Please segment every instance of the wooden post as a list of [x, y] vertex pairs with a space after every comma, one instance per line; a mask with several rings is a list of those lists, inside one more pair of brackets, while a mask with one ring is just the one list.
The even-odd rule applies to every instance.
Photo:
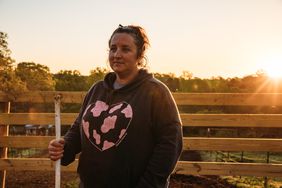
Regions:
[[[59, 95], [58, 94], [55, 98], [55, 127], [56, 139], [59, 140], [61, 136], [61, 121], [60, 112], [61, 96]], [[61, 176], [61, 161], [60, 159], [56, 161], [55, 168], [55, 188], [60, 188]]]
[[[264, 188], [268, 188], [269, 187], [268, 184], [268, 177], [264, 177]], [[270, 155], [268, 151], [267, 153], [267, 157], [266, 162], [269, 163], [269, 159]]]
[[[5, 102], [7, 103], [0, 103], [0, 113], [10, 113], [10, 102]], [[9, 125], [0, 125], [0, 135], [3, 136], [8, 136], [9, 134]], [[5, 188], [6, 171], [5, 169], [4, 171], [0, 171], [1, 188]], [[6, 147], [2, 147], [4, 148], [0, 148], [0, 158], [7, 158], [8, 148]]]

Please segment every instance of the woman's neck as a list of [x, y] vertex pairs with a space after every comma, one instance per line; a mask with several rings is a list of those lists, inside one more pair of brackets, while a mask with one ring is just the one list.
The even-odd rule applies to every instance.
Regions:
[[139, 69], [137, 69], [137, 70], [128, 74], [120, 74], [116, 73], [117, 79], [116, 77], [116, 82], [120, 84], [125, 85], [129, 83], [134, 80], [137, 75], [138, 75]]

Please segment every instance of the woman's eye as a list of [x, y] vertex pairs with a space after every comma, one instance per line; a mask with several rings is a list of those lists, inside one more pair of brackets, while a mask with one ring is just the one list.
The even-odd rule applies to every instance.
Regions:
[[131, 50], [128, 48], [124, 48], [123, 51], [125, 52], [129, 52]]
[[115, 47], [111, 47], [110, 50], [111, 52], [115, 52], [116, 50], [116, 48]]

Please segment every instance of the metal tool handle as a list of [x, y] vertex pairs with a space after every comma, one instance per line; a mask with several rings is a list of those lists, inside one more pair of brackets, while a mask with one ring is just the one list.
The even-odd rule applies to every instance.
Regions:
[[[61, 116], [60, 112], [61, 96], [59, 95], [58, 94], [55, 98], [55, 130], [56, 138], [58, 141], [61, 137]], [[60, 188], [61, 178], [61, 159], [60, 159], [55, 162], [55, 188]]]

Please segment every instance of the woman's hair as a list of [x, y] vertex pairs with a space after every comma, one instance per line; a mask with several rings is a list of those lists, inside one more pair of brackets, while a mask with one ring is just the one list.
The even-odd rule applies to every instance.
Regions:
[[113, 36], [117, 33], [126, 33], [132, 36], [137, 47], [137, 59], [139, 59], [138, 66], [145, 67], [146, 67], [147, 61], [147, 59], [145, 55], [145, 52], [150, 45], [149, 40], [145, 31], [142, 27], [138, 26], [131, 25], [125, 26], [119, 25], [119, 26], [112, 34], [110, 38], [108, 43], [109, 47]]

